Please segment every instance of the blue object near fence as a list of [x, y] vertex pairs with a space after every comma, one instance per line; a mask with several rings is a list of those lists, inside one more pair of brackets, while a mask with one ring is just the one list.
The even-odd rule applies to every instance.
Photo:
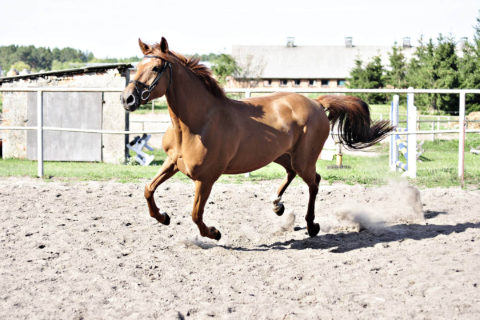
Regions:
[[[394, 163], [397, 167], [406, 171], [408, 170], [408, 152], [407, 141], [401, 138], [400, 135], [396, 134], [395, 137], [395, 142], [397, 146], [398, 151], [404, 156], [406, 162], [404, 163], [398, 160]], [[403, 131], [407, 131], [407, 129], [405, 128], [397, 128], [397, 132]]]

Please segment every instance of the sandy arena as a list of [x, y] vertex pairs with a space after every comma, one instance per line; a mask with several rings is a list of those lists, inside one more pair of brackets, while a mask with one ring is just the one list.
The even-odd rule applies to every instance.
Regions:
[[322, 226], [319, 236], [310, 239], [306, 234], [304, 217], [309, 193], [303, 183], [295, 181], [283, 198], [287, 212], [280, 218], [273, 213], [271, 199], [280, 181], [238, 184], [216, 184], [206, 207], [205, 222], [221, 230], [222, 238], [219, 242], [202, 238], [190, 216], [193, 199], [193, 184], [170, 180], [157, 189], [156, 200], [161, 210], [170, 213], [171, 226], [160, 225], [150, 217], [143, 196], [144, 183], [42, 181], [30, 178], [0, 178], [0, 319], [352, 319], [480, 319], [480, 191], [463, 191], [457, 188], [420, 190], [421, 204], [414, 190], [403, 183], [395, 183], [381, 188], [373, 187], [322, 184], [316, 201], [316, 220]]

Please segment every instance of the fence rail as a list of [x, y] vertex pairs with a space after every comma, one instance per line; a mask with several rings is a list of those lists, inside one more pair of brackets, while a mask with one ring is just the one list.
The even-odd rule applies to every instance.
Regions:
[[[426, 94], [430, 93], [441, 94], [458, 94], [460, 98], [458, 122], [460, 128], [449, 130], [432, 130], [420, 131], [410, 130], [405, 132], [397, 133], [405, 135], [447, 133], [459, 133], [459, 147], [458, 174], [462, 179], [463, 184], [464, 164], [464, 159], [465, 133], [474, 132], [480, 132], [480, 130], [466, 130], [465, 105], [465, 94], [480, 94], [480, 89], [415, 89], [411, 88], [407, 89], [362, 89], [328, 88], [317, 89], [309, 88], [282, 88], [278, 90], [270, 88], [229, 88], [224, 91], [228, 93], [243, 93], [246, 98], [250, 98], [252, 93], [270, 93], [280, 91], [285, 92], [308, 93], [379, 93], [402, 94]], [[16, 87], [4, 88], [0, 87], [0, 92], [37, 92], [37, 126], [33, 127], [5, 126], [0, 126], [0, 131], [5, 130], [37, 130], [37, 142], [38, 176], [42, 178], [44, 174], [43, 167], [43, 131], [47, 130], [107, 134], [138, 134], [149, 133], [153, 134], [158, 133], [164, 133], [164, 130], [159, 131], [145, 130], [139, 131], [99, 130], [71, 128], [43, 127], [43, 92], [109, 92], [107, 93], [123, 92], [124, 88], [75, 88], [41, 87], [36, 88], [28, 87]]]
[[254, 93], [271, 93], [280, 91], [283, 92], [310, 93], [377, 93], [408, 94], [410, 93], [417, 94], [429, 93], [434, 94], [480, 94], [480, 89], [415, 89], [411, 88], [407, 89], [360, 89], [338, 88], [320, 88], [316, 89], [312, 88], [282, 88], [278, 89], [268, 88], [229, 88], [224, 91], [230, 93], [243, 93], [247, 92]]
[[[133, 134], [164, 134], [166, 130], [146, 130], [134, 131], [112, 130], [86, 129], [72, 128], [68, 128], [50, 127], [44, 126], [41, 128], [45, 131], [52, 131], [75, 132], [87, 133], [108, 134], [118, 134], [122, 135]], [[38, 130], [38, 127], [34, 126], [35, 127], [27, 126], [0, 126], [0, 130], [24, 130], [28, 131], [33, 130]]]

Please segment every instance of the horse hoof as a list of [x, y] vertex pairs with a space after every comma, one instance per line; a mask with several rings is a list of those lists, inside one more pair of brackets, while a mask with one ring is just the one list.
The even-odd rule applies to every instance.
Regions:
[[163, 220], [162, 224], [167, 225], [171, 224], [170, 223], [170, 218], [168, 214], [166, 213], [162, 213], [162, 214], [164, 217], [164, 222]]
[[273, 208], [274, 213], [278, 216], [282, 216], [285, 210], [285, 208], [283, 204], [284, 203], [280, 203], [276, 205]]
[[311, 226], [309, 226], [307, 227], [308, 233], [310, 237], [314, 237], [319, 233], [320, 229], [320, 227], [318, 223], [315, 223]]
[[211, 226], [210, 231], [209, 229], [211, 236], [212, 234], [211, 238], [217, 240], [217, 241], [221, 239], [221, 234], [216, 228], [212, 227]]

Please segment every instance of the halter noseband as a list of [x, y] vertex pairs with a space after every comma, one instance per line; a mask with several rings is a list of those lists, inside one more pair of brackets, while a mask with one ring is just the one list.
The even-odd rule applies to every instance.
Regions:
[[[167, 68], [167, 66], [170, 70], [170, 74], [169, 81], [166, 91], [167, 93], [170, 86], [172, 75], [172, 68], [170, 63], [159, 56], [145, 55], [144, 58], [157, 58], [163, 60], [164, 62], [163, 66], [160, 69], [157, 65], [151, 70], [157, 72], [156, 76], [152, 83], [149, 85], [137, 80], [133, 80], [129, 82], [135, 84], [135, 90], [139, 96], [142, 101], [147, 101], [150, 96], [150, 94], [156, 86], [158, 82]], [[145, 89], [140, 92], [138, 87], [139, 85]]]

